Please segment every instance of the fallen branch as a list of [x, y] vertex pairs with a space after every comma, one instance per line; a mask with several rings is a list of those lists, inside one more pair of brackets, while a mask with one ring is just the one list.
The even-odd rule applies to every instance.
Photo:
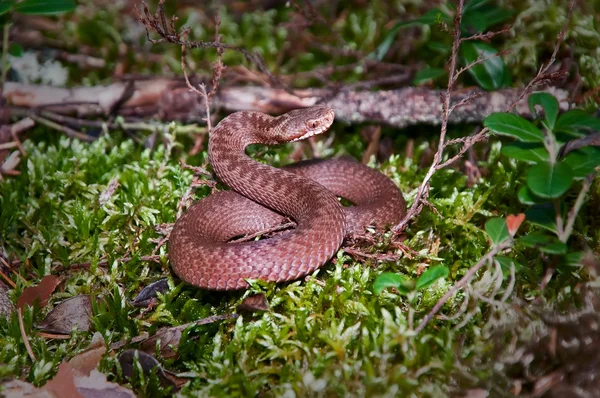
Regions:
[[[442, 121], [442, 102], [440, 98], [442, 91], [416, 87], [407, 87], [402, 89], [374, 91], [343, 91], [329, 98], [326, 103], [336, 111], [336, 119], [352, 123], [375, 123], [401, 128], [418, 124], [440, 125]], [[20, 113], [49, 111], [59, 115], [75, 115], [81, 119], [108, 115], [129, 85], [122, 81], [106, 86], [62, 88], [7, 82], [3, 94], [7, 112]], [[164, 121], [201, 122], [206, 114], [206, 104], [202, 97], [190, 91], [184, 79], [155, 78], [133, 81], [133, 94], [117, 109], [116, 114], [128, 119], [150, 118], [154, 117]], [[322, 89], [297, 90], [293, 95], [281, 89], [252, 86], [230, 86], [221, 88], [214, 96], [214, 106], [229, 112], [244, 110], [255, 110], [271, 114], [281, 114], [293, 109], [312, 106], [331, 96], [331, 91]], [[526, 102], [521, 98], [521, 89], [506, 89], [493, 92], [483, 92], [477, 89], [464, 89], [450, 92], [454, 102], [459, 102], [469, 97], [471, 101], [456, 109], [448, 116], [448, 123], [479, 123], [490, 113], [503, 111], [516, 102], [515, 113], [525, 117], [532, 117]], [[566, 110], [571, 107], [566, 90], [550, 87], [540, 89], [558, 97], [561, 110]]]

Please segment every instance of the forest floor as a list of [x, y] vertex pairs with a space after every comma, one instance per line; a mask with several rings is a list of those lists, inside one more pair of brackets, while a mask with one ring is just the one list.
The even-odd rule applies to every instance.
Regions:
[[[0, 3], [0, 25], [3, 29], [0, 152], [0, 391], [10, 397], [33, 391], [39, 396], [91, 396], [92, 392], [125, 396], [251, 396], [568, 396], [599, 396], [600, 296], [600, 185], [597, 178], [600, 88], [600, 1], [573, 2], [535, 0], [509, 1], [426, 2], [224, 1], [200, 9], [189, 2], [166, 1], [164, 22], [153, 17], [158, 5], [129, 2], [49, 0], [51, 15], [32, 0]], [[276, 168], [306, 158], [349, 155], [389, 176], [404, 194], [410, 208], [406, 221], [383, 234], [374, 234], [366, 241], [346, 241], [330, 262], [302, 280], [280, 284], [250, 281], [247, 291], [211, 292], [185, 284], [171, 270], [168, 259], [168, 234], [178, 216], [193, 202], [223, 188], [211, 173], [206, 150], [210, 130], [230, 112], [244, 106], [277, 114], [315, 101], [327, 102], [340, 112], [329, 132], [308, 141], [267, 148], [252, 145], [249, 155]], [[509, 121], [501, 111], [514, 110]]]

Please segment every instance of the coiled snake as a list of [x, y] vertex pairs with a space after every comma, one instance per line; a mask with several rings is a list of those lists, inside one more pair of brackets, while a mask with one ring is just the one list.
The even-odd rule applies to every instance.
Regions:
[[[192, 205], [177, 221], [170, 236], [169, 259], [176, 274], [187, 283], [210, 290], [234, 290], [248, 287], [245, 278], [279, 282], [293, 280], [309, 274], [326, 263], [337, 252], [348, 233], [362, 234], [367, 226], [383, 227], [399, 222], [406, 212], [406, 206], [402, 194], [394, 183], [381, 173], [352, 160], [342, 159], [299, 162], [281, 170], [255, 161], [245, 154], [245, 148], [252, 144], [274, 145], [301, 140], [325, 132], [334, 120], [334, 111], [324, 105], [295, 110], [274, 118], [261, 112], [245, 111], [232, 114], [221, 121], [209, 137], [209, 159], [217, 176], [233, 190], [214, 194]], [[296, 228], [264, 240], [228, 243], [232, 238], [270, 229], [285, 222], [288, 216], [296, 222]], [[355, 206], [343, 207], [336, 196], [348, 199]]]

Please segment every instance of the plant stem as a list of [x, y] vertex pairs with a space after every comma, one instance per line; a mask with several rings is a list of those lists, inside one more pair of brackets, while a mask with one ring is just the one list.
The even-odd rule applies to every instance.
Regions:
[[3, 90], [4, 84], [5, 83], [8, 70], [8, 64], [6, 59], [8, 52], [8, 45], [9, 29], [11, 24], [8, 22], [4, 25], [3, 32], [3, 43], [1, 61], [0, 66], [2, 70], [0, 85]]
[[512, 246], [512, 239], [507, 239], [507, 240], [497, 245], [493, 246], [491, 250], [486, 255], [480, 259], [478, 263], [473, 266], [469, 270], [459, 281], [455, 283], [453, 287], [447, 291], [445, 295], [438, 301], [434, 307], [421, 322], [418, 327], [414, 331], [415, 335], [421, 332], [427, 324], [451, 297], [471, 279], [477, 272], [480, 269], [489, 261], [491, 261], [496, 254]]
[[553, 202], [555, 213], [556, 226], [557, 234], [559, 238], [562, 242], [562, 236], [564, 236], [564, 226], [562, 213], [561, 208], [561, 200], [559, 199], [554, 199]]
[[564, 243], [568, 240], [573, 230], [574, 223], [577, 215], [583, 204], [587, 193], [590, 189], [594, 176], [593, 172], [584, 179], [583, 185], [579, 194], [573, 206], [570, 210], [568, 214], [567, 220], [562, 236], [560, 234], [559, 237], [560, 241]]

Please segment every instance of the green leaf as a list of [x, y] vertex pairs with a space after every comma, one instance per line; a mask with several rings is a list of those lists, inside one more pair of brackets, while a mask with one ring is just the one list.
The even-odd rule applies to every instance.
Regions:
[[[494, 6], [487, 6], [487, 4], [483, 4], [483, 7], [479, 6], [475, 6], [468, 8], [465, 6], [462, 19], [461, 28], [463, 31], [476, 32], [482, 32], [494, 25], [508, 20], [514, 13], [513, 11]], [[488, 1], [484, 0], [483, 3], [488, 3]]]
[[487, 221], [485, 225], [485, 229], [491, 240], [494, 245], [498, 244], [509, 238], [509, 234], [508, 229], [505, 218], [492, 218]]
[[558, 114], [559, 108], [559, 104], [556, 98], [550, 94], [543, 92], [538, 92], [530, 95], [528, 101], [530, 110], [533, 116], [537, 114], [535, 107], [536, 105], [540, 105], [544, 111], [545, 118], [547, 126], [551, 131], [553, 130], [555, 125]]
[[476, 81], [478, 85], [486, 90], [496, 90], [510, 83], [510, 75], [501, 57], [493, 56], [499, 52], [496, 49], [482, 42], [476, 41], [466, 41], [461, 44], [461, 52], [464, 65], [468, 65], [476, 61], [481, 56], [483, 58], [492, 57], [485, 61], [469, 68], [468, 71]]
[[549, 155], [546, 149], [541, 143], [521, 142], [517, 141], [503, 146], [500, 152], [504, 155], [511, 158], [524, 161], [531, 163], [548, 162], [549, 160]]
[[22, 46], [20, 44], [16, 43], [11, 43], [8, 51], [11, 55], [16, 57], [20, 57], [22, 56], [24, 51]]
[[425, 82], [433, 80], [446, 74], [446, 70], [439, 68], [426, 68], [416, 72], [413, 81], [413, 85], [418, 85]]
[[449, 22], [453, 19], [437, 8], [433, 8], [420, 17], [412, 20], [398, 22], [385, 34], [384, 38], [375, 51], [368, 55], [371, 58], [375, 57], [379, 60], [383, 59], [389, 50], [396, 38], [396, 36], [399, 30], [406, 27], [415, 26], [431, 25], [439, 21], [444, 21]]
[[441, 278], [445, 278], [449, 275], [449, 271], [447, 267], [442, 265], [438, 265], [430, 268], [426, 271], [417, 279], [416, 284], [416, 290], [421, 290], [432, 285], [434, 283]]
[[413, 283], [412, 281], [407, 279], [403, 276], [398, 274], [389, 272], [386, 272], [381, 274], [375, 279], [374, 284], [374, 290], [375, 294], [379, 294], [387, 288], [392, 287], [396, 288], [400, 294], [407, 294], [412, 290], [411, 286]]
[[538, 232], [533, 232], [518, 239], [520, 243], [527, 247], [537, 248], [541, 251], [550, 254], [565, 254], [567, 251], [567, 247], [564, 243], [559, 241], [556, 237], [548, 235]]
[[437, 53], [441, 55], [446, 55], [450, 54], [451, 50], [451, 46], [447, 43], [439, 41], [435, 41], [431, 40], [433, 41], [429, 41], [426, 45], [427, 50]]
[[484, 125], [497, 134], [509, 136], [516, 138], [524, 142], [544, 142], [544, 135], [538, 128], [529, 121], [517, 115], [509, 113], [493, 113], [484, 120]]
[[600, 165], [600, 148], [596, 147], [585, 147], [569, 153], [563, 161], [569, 165], [573, 172], [574, 178], [578, 179], [582, 179], [584, 178], [595, 170], [596, 166]]
[[14, 11], [24, 14], [41, 15], [58, 14], [75, 10], [76, 5], [74, 0], [25, 0], [18, 3], [14, 6]]
[[540, 163], [530, 168], [527, 174], [527, 184], [530, 190], [535, 194], [544, 198], [557, 198], [563, 195], [570, 187], [573, 181], [574, 173], [570, 166], [562, 160], [554, 164], [548, 163]]
[[2, 0], [4, 1], [0, 1], [0, 15], [2, 15], [12, 10], [14, 4], [14, 0]]
[[503, 275], [506, 276], [510, 274], [511, 265], [515, 267], [515, 272], [519, 272], [521, 270], [522, 266], [522, 265], [515, 260], [509, 257], [505, 256], [495, 256], [494, 259], [500, 266], [503, 272]]
[[526, 212], [526, 219], [531, 223], [546, 229], [554, 233], [558, 232], [557, 231], [556, 220], [556, 212], [554, 207], [552, 203], [547, 202], [542, 204], [536, 204], [530, 207]]
[[579, 131], [584, 130], [600, 131], [600, 119], [597, 118], [579, 109], [574, 109], [563, 113], [559, 117], [555, 125], [555, 130], [570, 133], [579, 137], [584, 135]]
[[573, 252], [566, 254], [562, 262], [566, 265], [574, 267], [581, 266], [585, 253], [583, 252]]
[[518, 194], [518, 198], [519, 200], [522, 204], [531, 205], [545, 201], [546, 200], [537, 196], [531, 192], [527, 185], [524, 185], [519, 189]]

